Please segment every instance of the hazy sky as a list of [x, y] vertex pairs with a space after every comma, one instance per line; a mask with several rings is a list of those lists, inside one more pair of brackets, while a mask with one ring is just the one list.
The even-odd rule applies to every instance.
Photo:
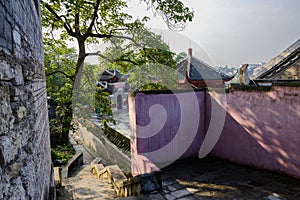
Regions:
[[[176, 46], [175, 51], [185, 51], [190, 45], [197, 56], [214, 65], [223, 65], [238, 66], [244, 63], [253, 63], [266, 62], [281, 52], [298, 39], [300, 38], [300, 0], [182, 0], [185, 4], [193, 9], [195, 13], [195, 17], [192, 23], [188, 24], [185, 30], [179, 33], [164, 33], [164, 39], [172, 46]], [[161, 29], [168, 29], [162, 20], [156, 17], [147, 24], [151, 27]], [[145, 15], [144, 9], [135, 9], [136, 15]], [[151, 11], [147, 13], [151, 16]]]

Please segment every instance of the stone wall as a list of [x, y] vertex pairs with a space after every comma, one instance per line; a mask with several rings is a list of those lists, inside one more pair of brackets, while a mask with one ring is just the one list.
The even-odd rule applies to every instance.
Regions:
[[46, 95], [45, 75], [43, 63], [43, 51], [41, 21], [39, 3], [37, 0], [8, 0], [4, 1], [0, 1], [0, 183], [0, 199], [49, 199], [49, 191], [52, 185], [50, 145]]
[[129, 155], [121, 150], [106, 137], [103, 131], [100, 127], [89, 121], [84, 119], [81, 119], [77, 121], [78, 128], [76, 134], [76, 136], [82, 140], [83, 140], [84, 144], [93, 150], [97, 156], [102, 157], [105, 162], [106, 166], [107, 165], [117, 164], [122, 170], [126, 172], [130, 172], [130, 160]]

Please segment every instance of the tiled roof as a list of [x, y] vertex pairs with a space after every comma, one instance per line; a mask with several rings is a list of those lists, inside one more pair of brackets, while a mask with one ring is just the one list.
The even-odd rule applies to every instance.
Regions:
[[101, 74], [100, 75], [99, 81], [117, 82], [125, 81], [129, 76], [129, 74], [121, 74], [118, 70], [114, 69], [107, 69]]
[[299, 59], [300, 45], [300, 39], [299, 39], [280, 54], [277, 56], [273, 58], [267, 63], [256, 69], [251, 77], [251, 79], [263, 79], [268, 78], [268, 76], [272, 75], [273, 72], [278, 73], [285, 69], [290, 63], [296, 59]]
[[186, 78], [186, 74], [190, 80], [196, 80], [194, 81], [201, 80], [226, 80], [230, 78], [223, 73], [218, 71], [219, 70], [209, 65], [203, 61], [193, 56], [189, 57], [191, 58], [187, 57], [181, 61], [177, 64], [177, 69], [178, 73], [182, 75], [180, 79]]

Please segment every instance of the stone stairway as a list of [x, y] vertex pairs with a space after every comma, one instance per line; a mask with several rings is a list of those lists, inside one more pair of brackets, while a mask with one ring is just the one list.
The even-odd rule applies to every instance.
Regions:
[[79, 145], [76, 147], [80, 148], [80, 151], [83, 152], [83, 165], [78, 167], [71, 172], [69, 178], [63, 178], [62, 183], [63, 187], [57, 192], [57, 200], [83, 200], [87, 199], [100, 200], [109, 200], [117, 198], [116, 192], [114, 190], [111, 183], [106, 179], [100, 179], [94, 176], [91, 172], [91, 167], [90, 163], [96, 158], [88, 151], [84, 145]]
[[70, 190], [73, 195], [73, 199], [87, 199], [104, 200], [113, 199], [117, 197], [117, 196], [111, 184], [107, 179], [100, 179], [91, 174], [91, 169], [90, 165], [84, 165], [78, 172], [75, 176], [71, 177], [68, 178], [65, 183], [66, 187]]

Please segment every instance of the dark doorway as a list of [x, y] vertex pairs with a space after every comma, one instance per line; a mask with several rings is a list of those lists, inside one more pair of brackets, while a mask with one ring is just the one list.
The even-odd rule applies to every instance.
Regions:
[[122, 99], [122, 95], [118, 95], [117, 98], [117, 109], [122, 109], [122, 105], [123, 103]]

